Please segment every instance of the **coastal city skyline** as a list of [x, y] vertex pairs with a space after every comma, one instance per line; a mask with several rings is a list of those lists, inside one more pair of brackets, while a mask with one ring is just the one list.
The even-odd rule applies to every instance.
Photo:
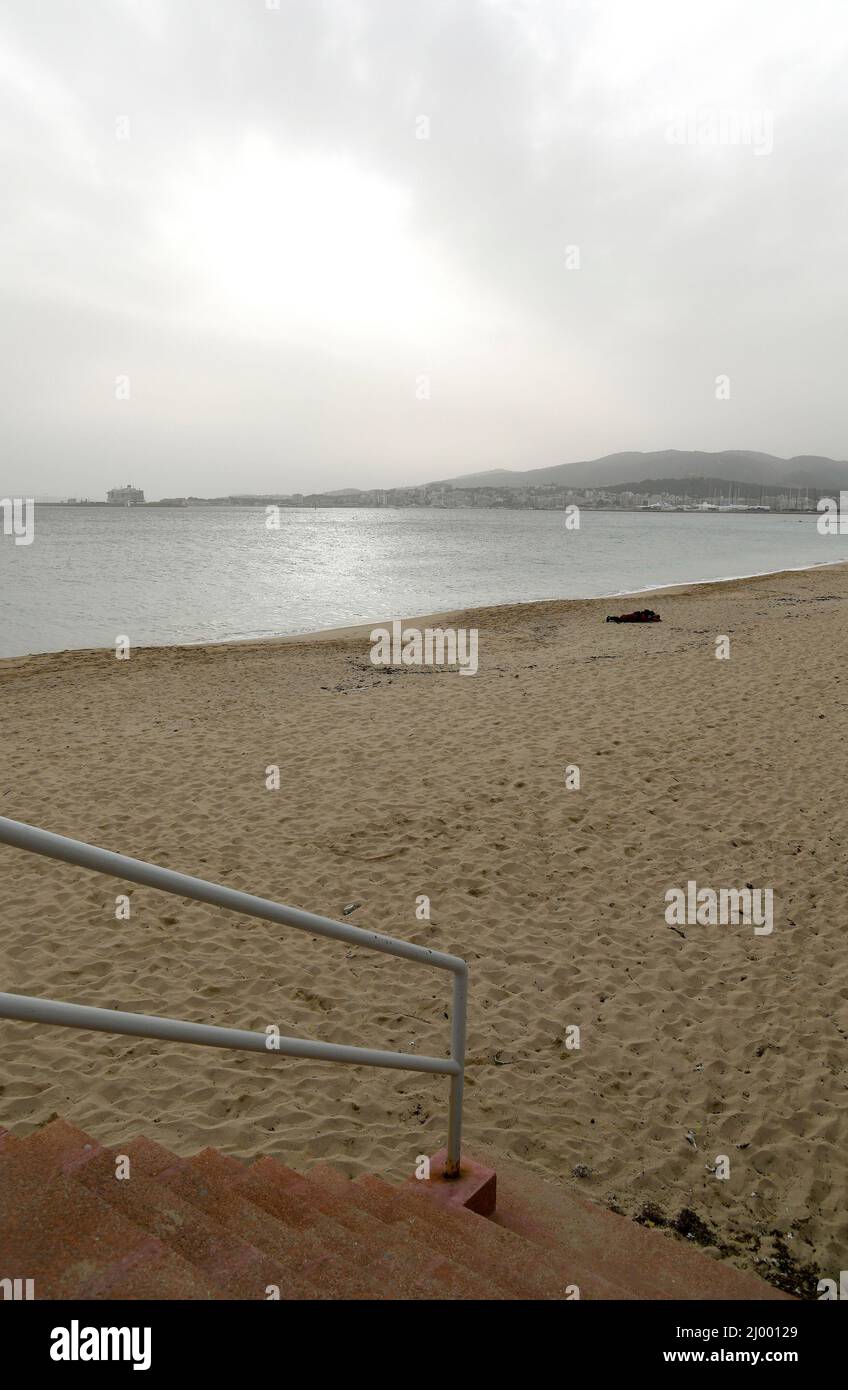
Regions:
[[819, 498], [826, 495], [823, 490], [797, 487], [771, 489], [728, 479], [681, 479], [673, 488], [667, 480], [657, 480], [642, 487], [563, 488], [551, 484], [539, 487], [472, 487], [441, 484], [395, 489], [343, 489], [328, 493], [307, 493], [230, 494], [219, 497], [198, 496], [146, 499], [143, 490], [130, 485], [110, 490], [105, 500], [84, 498], [34, 498], [35, 504], [80, 507], [164, 508], [198, 506], [269, 505], [296, 508], [367, 508], [404, 507], [563, 510], [575, 504], [589, 509], [720, 512], [816, 511]]
[[[599, 508], [670, 510], [815, 510], [818, 500], [848, 488], [848, 463], [807, 454], [789, 459], [748, 451], [706, 452], [667, 450], [655, 453], [631, 452], [538, 469], [496, 469], [400, 487], [348, 487], [322, 491], [301, 491], [278, 488], [259, 493], [241, 489], [214, 495], [204, 493], [151, 497], [130, 482], [107, 490], [106, 506], [173, 506], [277, 503], [289, 507], [468, 507], [554, 510], [576, 504]], [[102, 498], [79, 495], [36, 497], [42, 503], [94, 506], [105, 505]]]

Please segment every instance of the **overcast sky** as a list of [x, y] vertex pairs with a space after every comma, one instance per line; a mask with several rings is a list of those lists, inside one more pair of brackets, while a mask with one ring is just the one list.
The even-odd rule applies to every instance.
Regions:
[[838, 0], [316, 0], [3, 0], [0, 50], [2, 451], [0, 493], [103, 496], [107, 487], [131, 480], [150, 496], [400, 485], [487, 467], [530, 468], [628, 449], [741, 448], [845, 457], [847, 4]]

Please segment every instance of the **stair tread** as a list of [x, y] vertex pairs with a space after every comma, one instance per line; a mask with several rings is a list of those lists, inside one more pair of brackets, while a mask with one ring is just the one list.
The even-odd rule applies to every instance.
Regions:
[[114, 1151], [124, 1153], [130, 1157], [133, 1170], [138, 1174], [151, 1178], [157, 1178], [161, 1175], [181, 1167], [189, 1161], [178, 1156], [156, 1141], [144, 1136], [137, 1136], [122, 1146], [116, 1146]]
[[419, 1273], [438, 1286], [441, 1297], [488, 1299], [508, 1296], [490, 1281], [482, 1281], [471, 1268], [426, 1239], [403, 1223], [387, 1223], [368, 1193], [333, 1169], [320, 1164], [306, 1175], [306, 1181], [329, 1188], [348, 1211], [352, 1208], [361, 1213], [371, 1230], [376, 1230], [379, 1249], [390, 1250], [406, 1263], [412, 1262]]
[[[292, 1190], [287, 1180], [278, 1181], [275, 1160], [264, 1158], [252, 1165], [236, 1183], [238, 1189], [249, 1200], [273, 1215], [296, 1232], [300, 1240], [308, 1242], [308, 1249], [327, 1254], [331, 1261], [329, 1268], [329, 1282], [325, 1281], [326, 1296], [353, 1297], [366, 1297], [369, 1287], [362, 1272], [373, 1259], [373, 1250], [345, 1227], [312, 1204], [304, 1200], [302, 1194]], [[388, 1298], [401, 1297], [391, 1291], [383, 1291], [381, 1296]]]
[[[335, 1183], [341, 1199], [379, 1221], [383, 1227], [382, 1242], [400, 1239], [398, 1248], [406, 1248], [429, 1275], [445, 1285], [452, 1296], [485, 1300], [510, 1298], [514, 1296], [492, 1278], [481, 1279], [468, 1252], [460, 1242], [446, 1243], [433, 1241], [425, 1224], [400, 1219], [393, 1201], [395, 1189], [384, 1183], [382, 1191], [376, 1192], [336, 1174], [337, 1181], [322, 1174], [321, 1180]], [[308, 1176], [313, 1178], [313, 1169]]]
[[460, 1207], [450, 1208], [432, 1205], [425, 1194], [416, 1192], [410, 1185], [393, 1186], [372, 1175], [364, 1175], [353, 1185], [373, 1194], [375, 1201], [382, 1203], [385, 1221], [412, 1223], [422, 1237], [467, 1263], [479, 1275], [482, 1271], [510, 1298], [565, 1299], [569, 1288], [575, 1281], [570, 1272], [553, 1261], [547, 1251], [538, 1250], [494, 1226], [488, 1219]]
[[385, 1231], [371, 1215], [355, 1208], [335, 1189], [318, 1179], [313, 1181], [308, 1174], [300, 1178], [300, 1185], [291, 1185], [287, 1190], [332, 1217], [360, 1239], [365, 1250], [367, 1263], [381, 1290], [385, 1287], [384, 1281], [388, 1279], [397, 1298], [422, 1297], [442, 1299], [450, 1297], [444, 1285], [422, 1270], [419, 1262], [410, 1262], [405, 1244], [387, 1241]]
[[55, 1175], [69, 1175], [103, 1148], [101, 1144], [83, 1131], [57, 1118], [22, 1139], [4, 1144], [0, 1150], [0, 1183], [7, 1187], [15, 1187], [22, 1193], [40, 1188]]
[[415, 1263], [401, 1257], [396, 1246], [388, 1246], [379, 1224], [352, 1209], [319, 1183], [310, 1183], [306, 1178], [271, 1159], [263, 1158], [250, 1168], [240, 1183], [252, 1192], [257, 1189], [254, 1199], [263, 1204], [267, 1202], [284, 1220], [312, 1226], [324, 1233], [329, 1231], [337, 1249], [348, 1254], [354, 1266], [359, 1295], [387, 1299], [427, 1298], [443, 1299], [449, 1296], [444, 1286], [417, 1269]]
[[[230, 1298], [265, 1299], [267, 1285], [282, 1285], [284, 1271], [279, 1262], [271, 1259], [183, 1198], [158, 1177], [132, 1172], [128, 1179], [118, 1179], [115, 1175], [115, 1151], [104, 1150], [78, 1169], [73, 1180], [96, 1192], [102, 1199], [184, 1258]], [[133, 1144], [124, 1146], [121, 1152], [132, 1151]]]
[[35, 1298], [216, 1298], [216, 1291], [201, 1273], [146, 1230], [79, 1183], [75, 1176], [56, 1175], [45, 1190], [22, 1197], [21, 1192], [0, 1186], [0, 1261], [4, 1269], [35, 1279]]
[[226, 1172], [233, 1178], [240, 1176], [245, 1170], [247, 1165], [233, 1156], [225, 1154], [212, 1146], [208, 1146], [191, 1157], [189, 1162], [196, 1165], [202, 1161], [214, 1163], [217, 1169], [222, 1175]]
[[[206, 1150], [194, 1156], [181, 1168], [163, 1175], [162, 1180], [182, 1197], [222, 1225], [237, 1232], [257, 1249], [279, 1262], [285, 1268], [285, 1280], [280, 1286], [280, 1298], [324, 1298], [328, 1275], [335, 1273], [334, 1285], [338, 1289], [339, 1279], [332, 1252], [310, 1232], [297, 1231], [245, 1196], [234, 1182], [234, 1169], [216, 1150]], [[240, 1174], [244, 1166], [235, 1163]]]

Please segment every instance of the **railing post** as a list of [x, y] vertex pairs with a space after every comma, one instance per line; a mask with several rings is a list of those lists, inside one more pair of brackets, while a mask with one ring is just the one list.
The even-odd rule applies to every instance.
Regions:
[[468, 991], [468, 970], [466, 966], [454, 973], [452, 1016], [451, 1058], [461, 1067], [459, 1074], [451, 1076], [447, 1148], [447, 1157], [444, 1170], [444, 1178], [459, 1178], [461, 1155], [462, 1116], [466, 1038], [467, 995]]

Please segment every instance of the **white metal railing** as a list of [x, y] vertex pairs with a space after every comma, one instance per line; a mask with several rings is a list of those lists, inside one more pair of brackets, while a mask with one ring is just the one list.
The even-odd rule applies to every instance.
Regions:
[[459, 1176], [467, 1004], [468, 966], [461, 958], [343, 923], [103, 849], [0, 816], [0, 842], [129, 881], [319, 935], [449, 971], [454, 977], [451, 1023], [451, 1057], [439, 1058], [275, 1036], [259, 1033], [0, 992], [0, 1017], [233, 1049], [329, 1060], [341, 1063], [378, 1066], [448, 1075], [451, 1079], [445, 1177]]

